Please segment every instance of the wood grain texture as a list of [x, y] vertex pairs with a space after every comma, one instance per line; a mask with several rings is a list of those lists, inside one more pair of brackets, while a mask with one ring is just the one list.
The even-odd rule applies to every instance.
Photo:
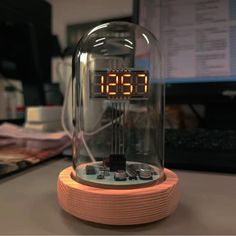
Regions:
[[59, 175], [57, 185], [58, 200], [61, 207], [67, 212], [81, 219], [97, 223], [115, 225], [124, 225], [143, 224], [159, 220], [168, 216], [176, 209], [179, 199], [178, 177], [175, 173], [167, 169], [165, 171], [166, 179], [161, 183], [142, 188], [130, 189], [107, 189], [88, 186], [77, 182], [71, 178], [72, 166], [63, 170]]

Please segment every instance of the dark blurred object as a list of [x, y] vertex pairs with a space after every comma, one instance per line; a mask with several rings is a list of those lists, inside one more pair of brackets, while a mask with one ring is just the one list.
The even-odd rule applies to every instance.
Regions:
[[44, 87], [46, 101], [46, 105], [62, 105], [63, 101], [63, 96], [60, 90], [59, 85], [58, 83], [51, 83], [49, 84], [45, 84]]
[[65, 48], [63, 54], [64, 57], [68, 56], [72, 56], [73, 55], [75, 51], [75, 47], [73, 46], [69, 46]]
[[58, 36], [56, 35], [52, 35], [52, 51], [51, 56], [54, 57], [62, 57], [62, 51], [61, 46], [59, 42]]
[[6, 106], [6, 115], [7, 119], [16, 119], [17, 117], [16, 110], [17, 106], [17, 102], [16, 91], [15, 87], [11, 85], [6, 85], [4, 89], [4, 94]]
[[0, 0], [0, 73], [6, 78], [17, 79], [22, 81], [24, 94], [25, 105], [43, 105], [45, 102], [43, 83], [50, 82], [51, 68], [51, 8], [50, 4], [43, 0], [23, 0], [19, 1], [11, 0]]
[[236, 130], [231, 130], [189, 129], [167, 129], [166, 132], [165, 139], [166, 143], [165, 144], [166, 148], [165, 153], [165, 166], [169, 168], [191, 169], [196, 170], [214, 171], [227, 172], [231, 172], [236, 173]]

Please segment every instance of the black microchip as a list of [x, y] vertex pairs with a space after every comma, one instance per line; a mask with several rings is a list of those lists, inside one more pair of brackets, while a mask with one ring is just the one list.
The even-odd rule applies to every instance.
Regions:
[[86, 167], [86, 174], [89, 175], [95, 175], [96, 174], [96, 170], [94, 166], [88, 165]]
[[126, 160], [125, 155], [121, 154], [112, 154], [109, 156], [110, 162], [110, 171], [126, 170]]

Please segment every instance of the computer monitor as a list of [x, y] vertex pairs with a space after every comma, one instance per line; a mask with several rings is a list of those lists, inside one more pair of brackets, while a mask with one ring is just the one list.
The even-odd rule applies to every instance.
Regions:
[[133, 0], [133, 11], [134, 21], [147, 28], [159, 38], [161, 43], [164, 62], [164, 74], [166, 78], [166, 100], [167, 104], [203, 104], [206, 108], [205, 123], [207, 127], [219, 128], [224, 127], [236, 128], [236, 113], [234, 110], [236, 99], [236, 16], [236, 1], [232, 0], [217, 1], [197, 0]]
[[45, 102], [43, 84], [50, 81], [51, 69], [51, 8], [50, 4], [43, 0], [23, 0], [19, 1], [9, 0], [1, 0], [0, 4], [0, 72], [5, 77], [3, 78], [16, 79], [22, 81], [24, 97], [24, 102], [26, 106], [33, 105], [43, 105]]

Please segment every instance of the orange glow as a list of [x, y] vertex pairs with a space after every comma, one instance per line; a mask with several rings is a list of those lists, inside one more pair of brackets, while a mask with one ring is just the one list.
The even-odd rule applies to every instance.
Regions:
[[144, 71], [139, 71], [133, 70], [135, 71], [123, 70], [112, 70], [109, 72], [101, 72], [98, 77], [95, 78], [94, 87], [95, 85], [94, 91], [95, 97], [112, 99], [117, 98], [121, 99], [134, 98], [138, 98], [146, 97], [149, 92], [149, 78], [148, 74]]
[[101, 93], [104, 93], [104, 76], [101, 76]]
[[107, 93], [110, 95], [116, 95], [116, 92], [112, 92], [110, 91], [110, 87], [116, 87], [117, 83], [118, 85], [119, 80], [118, 76], [115, 74], [109, 74], [109, 77], [116, 77], [116, 79], [115, 83], [111, 83], [109, 82], [107, 86]]
[[131, 91], [127, 92], [123, 92], [123, 95], [130, 95], [131, 94], [133, 90], [133, 85], [132, 87], [131, 83], [125, 83], [122, 85], [129, 87], [129, 90]]
[[139, 77], [146, 77], [146, 75], [144, 74], [138, 74]]
[[145, 76], [145, 84], [147, 84], [147, 76]]
[[116, 92], [112, 92], [110, 91], [110, 87], [116, 87], [116, 85], [117, 85], [119, 81], [119, 77], [114, 73], [112, 74], [107, 75], [110, 77], [116, 77], [116, 79], [115, 83], [110, 83], [110, 81], [106, 87], [106, 92], [110, 95], [116, 95], [117, 93]]
[[107, 86], [107, 93], [110, 95], [116, 95], [116, 92], [111, 92], [110, 90], [110, 86], [114, 86], [112, 87], [116, 86], [116, 83], [109, 83]]
[[[125, 74], [121, 77], [123, 78], [124, 77], [129, 77], [127, 78], [131, 77], [131, 74]], [[122, 83], [123, 83], [123, 82], [122, 81]]]

